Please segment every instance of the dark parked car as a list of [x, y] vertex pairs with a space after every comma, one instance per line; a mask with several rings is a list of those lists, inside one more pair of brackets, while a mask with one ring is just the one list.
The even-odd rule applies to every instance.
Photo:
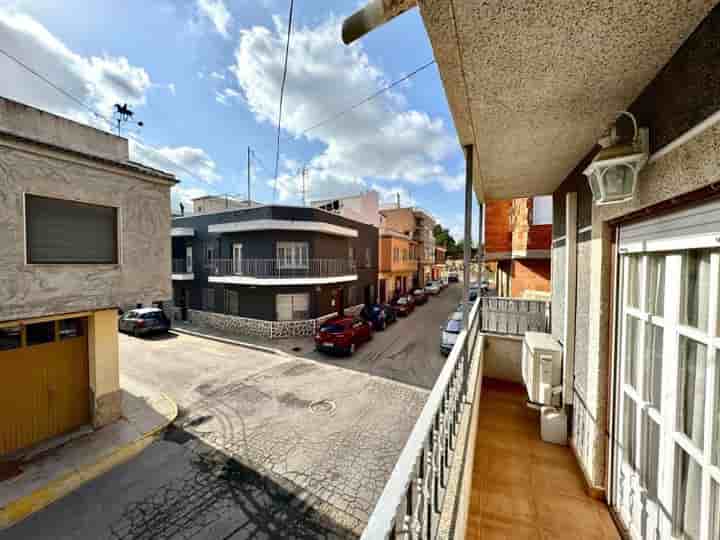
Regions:
[[118, 327], [119, 331], [130, 333], [136, 336], [145, 335], [151, 333], [160, 333], [169, 331], [171, 327], [171, 322], [160, 308], [140, 308], [128, 311], [121, 316], [118, 321]]
[[383, 306], [376, 304], [369, 304], [364, 306], [360, 313], [360, 317], [371, 323], [374, 330], [384, 330], [387, 324], [388, 324], [386, 311]]
[[463, 324], [463, 313], [459, 312], [454, 312], [447, 321], [443, 327], [441, 327], [442, 332], [441, 337], [440, 350], [443, 355], [448, 355], [452, 349], [457, 340], [458, 334], [461, 332]]
[[410, 314], [414, 310], [415, 304], [414, 300], [411, 296], [407, 295], [403, 295], [393, 300], [391, 304], [393, 308], [396, 312], [398, 316], [406, 316]]
[[387, 324], [393, 323], [397, 321], [397, 314], [394, 308], [389, 304], [381, 304], [385, 312], [385, 318]]
[[449, 283], [455, 283], [459, 282], [459, 276], [458, 272], [454, 271], [452, 271], [448, 273], [448, 277], [447, 278]]
[[329, 320], [322, 324], [318, 332], [315, 336], [316, 349], [320, 351], [342, 353], [351, 355], [355, 352], [357, 345], [372, 339], [372, 329], [370, 323], [362, 319], [349, 317], [338, 317]]
[[414, 299], [416, 305], [422, 305], [426, 303], [428, 299], [428, 295], [421, 289], [417, 289], [412, 292]]

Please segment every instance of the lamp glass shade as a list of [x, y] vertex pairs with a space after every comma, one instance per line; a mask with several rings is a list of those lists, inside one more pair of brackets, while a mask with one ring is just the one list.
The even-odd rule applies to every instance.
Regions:
[[626, 164], [619, 164], [607, 168], [603, 174], [602, 179], [605, 196], [610, 200], [621, 200], [626, 198], [632, 196], [635, 173], [634, 169], [630, 166]]

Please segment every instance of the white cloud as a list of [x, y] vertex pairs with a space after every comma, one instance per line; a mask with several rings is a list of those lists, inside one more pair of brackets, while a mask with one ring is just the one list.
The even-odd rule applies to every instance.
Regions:
[[222, 0], [197, 0], [197, 6], [200, 13], [208, 18], [213, 24], [217, 32], [226, 39], [230, 39], [229, 31], [229, 27], [232, 21], [232, 17], [230, 13]]
[[215, 91], [215, 100], [219, 103], [223, 105], [230, 105], [232, 101], [242, 101], [243, 97], [241, 93], [231, 88], [226, 88], [221, 91]]
[[217, 72], [218, 71], [214, 71], [210, 73], [210, 77], [217, 80], [225, 80], [225, 74]]
[[[131, 65], [127, 58], [107, 55], [84, 57], [73, 52], [36, 20], [24, 14], [0, 9], [0, 47], [19, 59], [46, 77], [59, 87], [100, 112], [104, 117], [111, 117], [114, 103], [126, 103], [132, 106], [143, 105], [146, 101], [146, 92], [152, 85], [149, 74], [141, 67]], [[107, 124], [102, 122], [89, 111], [51, 87], [3, 55], [0, 59], [0, 95], [23, 102], [39, 108], [81, 121], [107, 128]]]
[[466, 179], [465, 180], [465, 175], [466, 174], [462, 173], [454, 176], [441, 176], [437, 179], [447, 192], [453, 192], [460, 191], [464, 188]]
[[185, 146], [173, 147], [161, 147], [156, 150], [142, 145], [131, 139], [131, 153], [134, 159], [149, 166], [174, 173], [178, 177], [187, 178], [191, 176], [210, 184], [217, 182], [221, 178], [216, 169], [216, 164], [206, 152], [201, 148]]
[[[403, 95], [390, 91], [346, 114], [339, 120], [320, 127], [304, 135], [303, 130], [365, 98], [387, 84], [387, 79], [379, 68], [371, 63], [361, 44], [348, 47], [341, 44], [338, 18], [332, 18], [316, 27], [296, 27], [293, 32], [284, 102], [283, 127], [291, 136], [304, 137], [324, 145], [324, 150], [310, 160], [309, 165], [322, 180], [320, 185], [338, 191], [348, 191], [373, 180], [403, 181], [416, 184], [435, 182], [448, 176], [442, 162], [458, 145], [439, 118], [432, 118], [426, 113], [406, 108]], [[230, 69], [237, 79], [250, 109], [259, 122], [276, 123], [286, 36], [282, 21], [275, 17], [275, 28], [257, 27], [240, 30], [240, 38], [235, 54], [236, 62]], [[335, 196], [313, 189], [313, 197]], [[445, 182], [440, 185], [454, 188], [454, 184]]]
[[169, 83], [167, 86], [168, 89], [173, 96], [177, 95], [176, 94], [176, 85], [173, 83]]
[[417, 202], [410, 192], [408, 191], [406, 187], [400, 186], [385, 187], [375, 183], [370, 188], [378, 192], [380, 199], [380, 205], [396, 205], [399, 194], [401, 206], [416, 206]]
[[179, 205], [182, 201], [185, 211], [186, 215], [192, 211], [192, 199], [208, 195], [207, 191], [201, 188], [191, 187], [184, 187], [181, 185], [175, 185], [171, 190], [171, 206], [174, 211], [179, 211]]

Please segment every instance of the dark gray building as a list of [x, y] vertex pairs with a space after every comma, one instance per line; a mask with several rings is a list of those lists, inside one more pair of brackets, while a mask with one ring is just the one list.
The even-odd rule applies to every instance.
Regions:
[[172, 226], [173, 278], [173, 298], [176, 306], [264, 320], [299, 320], [315, 318], [336, 311], [340, 302], [347, 307], [375, 300], [378, 265], [378, 228], [315, 208], [283, 206], [262, 206], [174, 218]]

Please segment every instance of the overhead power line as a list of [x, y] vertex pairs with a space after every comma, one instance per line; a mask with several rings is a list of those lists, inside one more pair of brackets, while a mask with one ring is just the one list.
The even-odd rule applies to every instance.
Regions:
[[273, 201], [275, 200], [277, 191], [277, 181], [279, 169], [280, 141], [282, 118], [282, 111], [284, 95], [284, 91], [286, 82], [290, 41], [292, 30], [293, 13], [294, 9], [294, 0], [290, 0], [289, 16], [286, 43], [284, 63], [280, 95], [278, 117], [276, 144], [275, 169], [273, 195]]
[[431, 60], [409, 73], [405, 76], [393, 82], [351, 106], [307, 128], [300, 132], [298, 136], [301, 136], [317, 128], [332, 122], [338, 119], [368, 102], [376, 98], [414, 76], [437, 62], [435, 60]]
[[[114, 130], [112, 119], [103, 115], [93, 107], [71, 93], [67, 91], [33, 68], [12, 54], [0, 48], [0, 53], [30, 73], [44, 82], [58, 92], [90, 112], [99, 119], [105, 121], [110, 131]], [[131, 136], [127, 136], [137, 144], [151, 150], [166, 162], [171, 164], [177, 169], [185, 172], [190, 177], [200, 181], [203, 181], [198, 174], [178, 163], [166, 156], [156, 147], [142, 140], [136, 133]]]

